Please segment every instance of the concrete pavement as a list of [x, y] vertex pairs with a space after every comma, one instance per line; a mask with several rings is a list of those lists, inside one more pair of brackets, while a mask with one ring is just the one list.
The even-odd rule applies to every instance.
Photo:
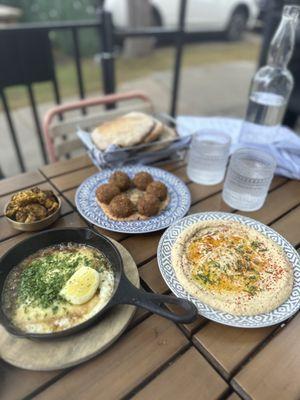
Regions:
[[[247, 101], [247, 96], [249, 85], [255, 69], [255, 64], [247, 61], [238, 61], [223, 63], [202, 65], [201, 67], [183, 67], [180, 86], [178, 104], [178, 114], [193, 115], [223, 115], [243, 117]], [[167, 112], [169, 111], [172, 81], [172, 71], [155, 72], [146, 78], [129, 81], [119, 87], [120, 92], [135, 89], [146, 91], [152, 99], [157, 110]], [[43, 164], [33, 122], [30, 107], [14, 110], [13, 118], [24, 157], [27, 169], [32, 170], [37, 168]], [[1, 112], [0, 117], [0, 165], [5, 176], [10, 176], [19, 173], [19, 169], [6, 123], [5, 116]], [[41, 119], [45, 113], [54, 104], [46, 103], [38, 106]], [[75, 99], [64, 99], [65, 102]]]

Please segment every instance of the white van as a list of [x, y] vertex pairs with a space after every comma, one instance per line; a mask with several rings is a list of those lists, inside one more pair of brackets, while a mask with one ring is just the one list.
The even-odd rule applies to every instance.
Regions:
[[[187, 0], [186, 28], [188, 31], [207, 32], [224, 32], [229, 40], [239, 40], [243, 33], [247, 29], [252, 29], [256, 23], [259, 11], [258, 0]], [[178, 19], [178, 15], [180, 4], [180, 0], [150, 0], [152, 8], [153, 25], [172, 29], [177, 27]], [[128, 27], [128, 0], [106, 0], [104, 3], [104, 8], [112, 13], [114, 25], [118, 28], [124, 28]]]

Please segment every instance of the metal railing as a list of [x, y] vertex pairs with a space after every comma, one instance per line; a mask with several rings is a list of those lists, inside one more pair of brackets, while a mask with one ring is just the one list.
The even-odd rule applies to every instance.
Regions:
[[[48, 23], [19, 24], [1, 29], [0, 30], [0, 39], [4, 32], [14, 33], [20, 35], [30, 32], [37, 34], [45, 31], [48, 35], [52, 32], [59, 31], [70, 31], [73, 44], [73, 58], [76, 71], [76, 76], [78, 95], [80, 99], [86, 98], [85, 88], [82, 70], [79, 37], [79, 30], [88, 28], [97, 30], [99, 39], [99, 51], [101, 56], [102, 84], [104, 94], [114, 93], [116, 89], [115, 62], [114, 43], [118, 40], [133, 37], [151, 37], [159, 39], [164, 39], [173, 40], [175, 48], [175, 55], [173, 72], [172, 89], [170, 105], [170, 113], [173, 117], [176, 115], [178, 94], [183, 46], [187, 32], [185, 32], [185, 19], [187, 0], [181, 0], [178, 17], [178, 28], [172, 30], [159, 27], [152, 27], [140, 29], [114, 29], [111, 14], [99, 8], [96, 13], [97, 19], [93, 21], [75, 21]], [[21, 150], [8, 101], [5, 92], [5, 85], [0, 86], [0, 94], [2, 101], [3, 108], [12, 139], [19, 166], [21, 171], [25, 171], [25, 166], [24, 157]], [[34, 79], [24, 83], [27, 88], [30, 105], [41, 152], [44, 162], [47, 163], [47, 156], [43, 140], [43, 136], [33, 87]], [[45, 81], [51, 81], [53, 86], [54, 100], [58, 105], [61, 101], [60, 88], [56, 76], [56, 67], [53, 58], [53, 73], [50, 79], [45, 79]], [[107, 107], [114, 107], [114, 105], [110, 105]], [[61, 114], [60, 119], [64, 118]], [[82, 113], [86, 113], [85, 109]]]
[[[78, 32], [80, 29], [87, 28], [97, 29], [99, 33], [99, 52], [112, 54], [112, 49], [108, 46], [112, 46], [108, 39], [112, 36], [112, 28], [111, 17], [108, 13], [99, 12], [97, 21], [64, 22], [48, 23], [21, 24], [3, 29], [0, 29], [0, 39], [4, 32], [13, 34], [22, 35], [30, 32], [37, 35], [45, 31], [48, 35], [52, 32], [57, 31], [67, 31], [71, 32], [73, 43], [73, 55], [76, 72], [76, 78], [79, 98], [85, 98], [85, 91], [83, 79], [80, 50]], [[5, 92], [5, 87], [1, 86], [0, 92], [3, 108], [14, 146], [16, 154], [21, 171], [25, 171], [25, 164], [18, 140], [16, 131], [8, 101]], [[48, 162], [42, 134], [40, 121], [37, 109], [36, 101], [32, 85], [36, 82], [33, 79], [25, 84], [28, 92], [30, 106], [32, 111], [36, 132], [44, 162]], [[102, 81], [104, 93], [110, 93], [115, 91], [115, 82], [113, 60], [103, 57], [102, 59]], [[54, 96], [54, 100], [58, 105], [61, 101], [60, 88], [56, 76], [56, 69], [53, 59], [53, 73], [50, 79], [46, 79], [41, 81], [51, 81], [53, 86]], [[64, 117], [60, 116], [61, 120]], [[11, 84], [6, 86], [12, 86]]]

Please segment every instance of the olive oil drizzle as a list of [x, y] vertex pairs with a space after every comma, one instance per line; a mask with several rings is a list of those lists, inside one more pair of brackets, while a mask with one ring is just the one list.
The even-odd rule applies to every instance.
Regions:
[[[209, 234], [201, 238], [196, 238], [191, 242], [187, 248], [187, 258], [192, 264], [192, 275], [194, 280], [204, 287], [221, 291], [238, 292], [242, 290], [252, 296], [256, 294], [259, 290], [259, 282], [261, 271], [270, 272], [265, 270], [265, 264], [263, 255], [267, 250], [263, 242], [257, 240], [249, 241], [237, 236], [231, 241], [223, 235], [216, 231], [214, 235]], [[221, 249], [226, 242], [226, 251], [229, 257], [236, 260], [235, 262], [226, 262], [222, 264], [213, 258], [213, 253], [219, 247]]]

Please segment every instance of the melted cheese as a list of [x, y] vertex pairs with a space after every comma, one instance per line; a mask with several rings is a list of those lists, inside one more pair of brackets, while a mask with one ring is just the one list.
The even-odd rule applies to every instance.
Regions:
[[[105, 268], [94, 269], [85, 266], [85, 262], [89, 262], [93, 265], [95, 254], [95, 250], [82, 246], [68, 255], [70, 263], [74, 263], [74, 273], [72, 276], [76, 276], [80, 271], [85, 270], [92, 269], [93, 275], [95, 275], [97, 286], [91, 295], [86, 298], [81, 304], [73, 304], [67, 296], [65, 298], [58, 296], [57, 300], [47, 306], [43, 306], [37, 302], [27, 300], [22, 302], [17, 301], [12, 317], [13, 323], [25, 332], [40, 333], [49, 333], [67, 329], [86, 321], [102, 309], [107, 304], [111, 297], [114, 289], [114, 275], [112, 269], [108, 262]], [[57, 267], [56, 265], [50, 269], [46, 269], [42, 279], [50, 284], [56, 276], [54, 275], [63, 273], [60, 269], [60, 263], [64, 262], [64, 251], [57, 253]], [[71, 296], [76, 297], [76, 293], [73, 293], [76, 287], [73, 287]], [[19, 285], [22, 278], [22, 273], [18, 281]]]

